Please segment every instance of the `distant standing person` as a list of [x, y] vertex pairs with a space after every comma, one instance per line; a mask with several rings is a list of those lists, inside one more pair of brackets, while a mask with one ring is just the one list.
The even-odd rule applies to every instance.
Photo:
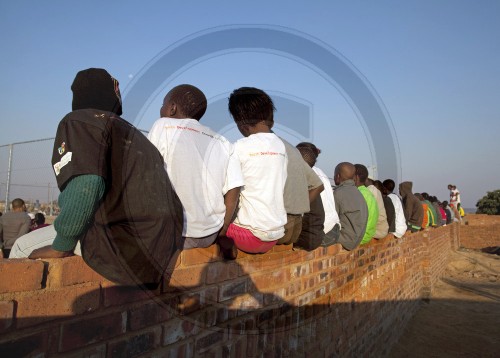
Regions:
[[460, 193], [456, 186], [449, 183], [448, 188], [450, 191], [450, 205], [454, 206], [457, 210], [458, 211], [460, 212], [461, 201], [460, 198]]
[[12, 211], [6, 212], [4, 216], [0, 216], [0, 243], [2, 248], [1, 256], [4, 258], [9, 258], [11, 249], [17, 239], [21, 236], [29, 232], [30, 228], [31, 220], [26, 211], [26, 206], [24, 200], [17, 198], [11, 202]]

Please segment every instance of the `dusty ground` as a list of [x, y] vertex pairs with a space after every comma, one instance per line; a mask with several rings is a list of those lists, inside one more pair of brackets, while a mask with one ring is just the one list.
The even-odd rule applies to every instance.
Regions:
[[422, 303], [422, 307], [410, 322], [400, 340], [391, 353], [391, 357], [500, 357], [500, 256], [462, 248], [452, 253], [445, 277], [441, 280], [429, 302]]

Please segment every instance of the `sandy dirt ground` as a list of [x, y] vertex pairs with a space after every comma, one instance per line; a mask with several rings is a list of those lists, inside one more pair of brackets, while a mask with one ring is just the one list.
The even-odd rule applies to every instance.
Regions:
[[392, 350], [390, 357], [500, 357], [500, 256], [462, 248], [452, 254], [446, 273], [437, 286], [430, 300], [422, 303], [421, 308], [409, 323], [399, 342]]

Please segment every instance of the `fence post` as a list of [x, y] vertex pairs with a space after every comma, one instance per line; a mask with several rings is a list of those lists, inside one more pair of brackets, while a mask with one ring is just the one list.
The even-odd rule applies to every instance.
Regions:
[[6, 185], [5, 204], [4, 210], [5, 214], [8, 210], [9, 206], [9, 198], [10, 186], [11, 174], [12, 166], [13, 148], [13, 144], [9, 144], [9, 160], [8, 165], [7, 180]]

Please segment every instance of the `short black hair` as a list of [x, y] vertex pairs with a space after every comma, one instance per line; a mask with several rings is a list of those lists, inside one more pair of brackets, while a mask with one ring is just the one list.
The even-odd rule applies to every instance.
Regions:
[[45, 217], [43, 213], [36, 213], [35, 215], [34, 222], [38, 225], [43, 225], [45, 222]]
[[317, 156], [315, 152], [310, 148], [308, 147], [303, 146], [301, 147], [297, 147], [297, 148], [305, 162], [312, 167], [315, 164]]
[[362, 183], [364, 184], [369, 176], [367, 167], [361, 164], [355, 164], [356, 174], [359, 178]]
[[421, 193], [421, 194], [424, 199], [430, 201], [429, 198], [430, 200], [430, 197], [428, 193], [425, 192]]
[[22, 208], [25, 204], [24, 200], [20, 198], [15, 198], [17, 199], [12, 200], [11, 204], [13, 209], [15, 209]]
[[272, 99], [263, 90], [252, 87], [242, 87], [232, 92], [228, 100], [228, 109], [234, 120], [237, 124], [253, 126], [262, 121], [264, 121], [268, 126], [272, 126], [274, 122], [273, 117], [275, 109]]
[[315, 154], [316, 158], [318, 157], [321, 152], [322, 151], [313, 144], [314, 143], [306, 142], [302, 142], [298, 144], [297, 143], [296, 148], [300, 149], [301, 148], [307, 148], [311, 150]]
[[395, 188], [395, 182], [391, 179], [387, 179], [383, 181], [383, 185], [389, 192], [393, 192]]
[[207, 100], [203, 92], [195, 86], [187, 84], [183, 84], [173, 88], [167, 95], [170, 101], [176, 104], [179, 110], [182, 114], [188, 118], [199, 120], [202, 118], [206, 111], [207, 107]]

